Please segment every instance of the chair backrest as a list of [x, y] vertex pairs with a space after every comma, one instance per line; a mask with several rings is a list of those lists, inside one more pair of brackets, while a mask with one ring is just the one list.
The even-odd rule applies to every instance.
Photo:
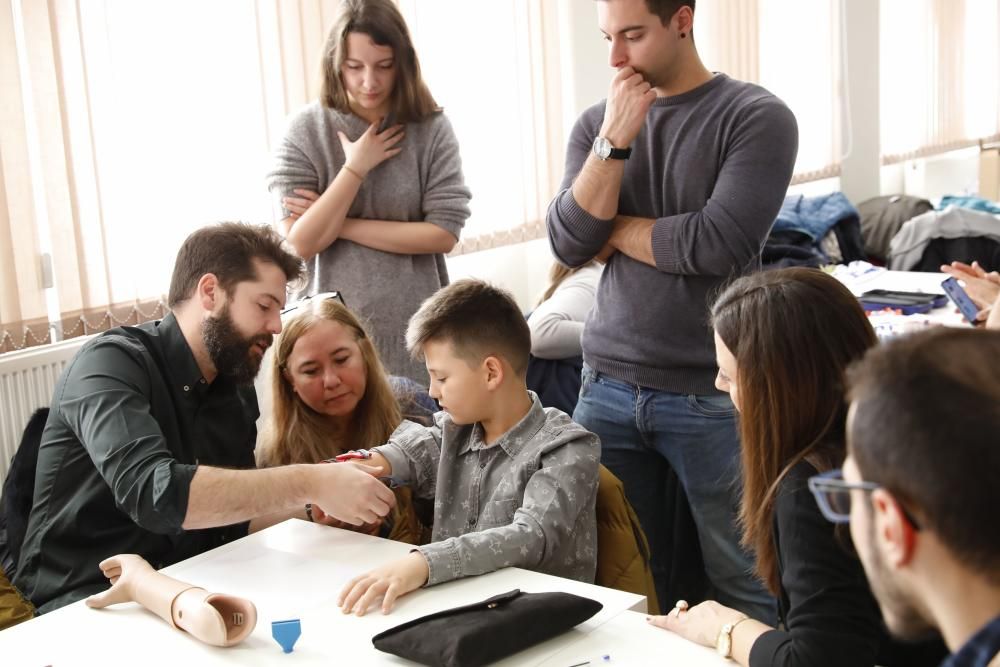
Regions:
[[596, 505], [597, 519], [598, 543], [596, 583], [599, 585], [647, 596], [647, 613], [655, 614], [660, 612], [649, 561], [649, 547], [637, 517], [626, 497], [621, 481], [601, 464]]
[[21, 441], [11, 463], [0, 497], [0, 563], [7, 574], [13, 578], [26, 532], [28, 519], [33, 503], [36, 470], [40, 443], [49, 411], [48, 407], [38, 409], [30, 418], [23, 432]]
[[18, 590], [11, 584], [4, 572], [0, 570], [0, 630], [30, 619], [34, 616], [34, 606], [22, 596]]

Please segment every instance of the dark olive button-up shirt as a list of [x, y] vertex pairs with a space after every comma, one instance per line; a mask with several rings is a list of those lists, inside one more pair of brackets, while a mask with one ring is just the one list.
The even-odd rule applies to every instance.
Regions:
[[39, 451], [34, 502], [14, 582], [42, 612], [57, 608], [108, 587], [98, 565], [101, 560], [120, 553], [137, 553], [158, 569], [246, 535], [247, 524], [192, 531], [182, 530], [191, 480], [198, 464], [234, 468], [254, 468], [255, 424], [259, 411], [253, 387], [239, 387], [224, 377], [206, 383], [173, 314], [158, 322], [113, 329], [88, 342], [72, 360], [57, 383]]

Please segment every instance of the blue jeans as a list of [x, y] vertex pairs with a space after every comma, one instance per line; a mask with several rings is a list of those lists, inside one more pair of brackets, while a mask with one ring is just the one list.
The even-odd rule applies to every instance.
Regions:
[[672, 513], [664, 504], [664, 479], [671, 466], [676, 473], [690, 503], [707, 574], [717, 601], [771, 625], [776, 622], [776, 602], [752, 574], [752, 559], [740, 546], [737, 513], [739, 503], [740, 455], [734, 408], [728, 395], [677, 394], [632, 385], [599, 373], [584, 364], [580, 397], [573, 416], [574, 420], [601, 438], [603, 464], [619, 477], [650, 543], [653, 576], [664, 613], [674, 602], [666, 588], [667, 576], [662, 545], [668, 541]]

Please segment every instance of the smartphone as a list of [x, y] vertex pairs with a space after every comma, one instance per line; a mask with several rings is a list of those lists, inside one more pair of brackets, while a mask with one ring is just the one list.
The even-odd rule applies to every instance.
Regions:
[[980, 310], [967, 294], [958, 281], [953, 277], [949, 277], [941, 283], [942, 288], [953, 303], [957, 306], [959, 310], [968, 322], [973, 324], [977, 322], [977, 316]]

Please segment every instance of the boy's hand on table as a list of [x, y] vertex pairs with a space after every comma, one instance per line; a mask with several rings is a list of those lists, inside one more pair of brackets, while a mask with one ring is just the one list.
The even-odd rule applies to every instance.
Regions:
[[419, 588], [425, 584], [429, 575], [429, 568], [426, 560], [420, 552], [414, 551], [402, 558], [391, 562], [366, 574], [356, 577], [346, 584], [337, 601], [345, 614], [354, 613], [362, 617], [371, 605], [381, 596], [382, 600], [381, 610], [385, 614], [391, 612], [397, 598]]

